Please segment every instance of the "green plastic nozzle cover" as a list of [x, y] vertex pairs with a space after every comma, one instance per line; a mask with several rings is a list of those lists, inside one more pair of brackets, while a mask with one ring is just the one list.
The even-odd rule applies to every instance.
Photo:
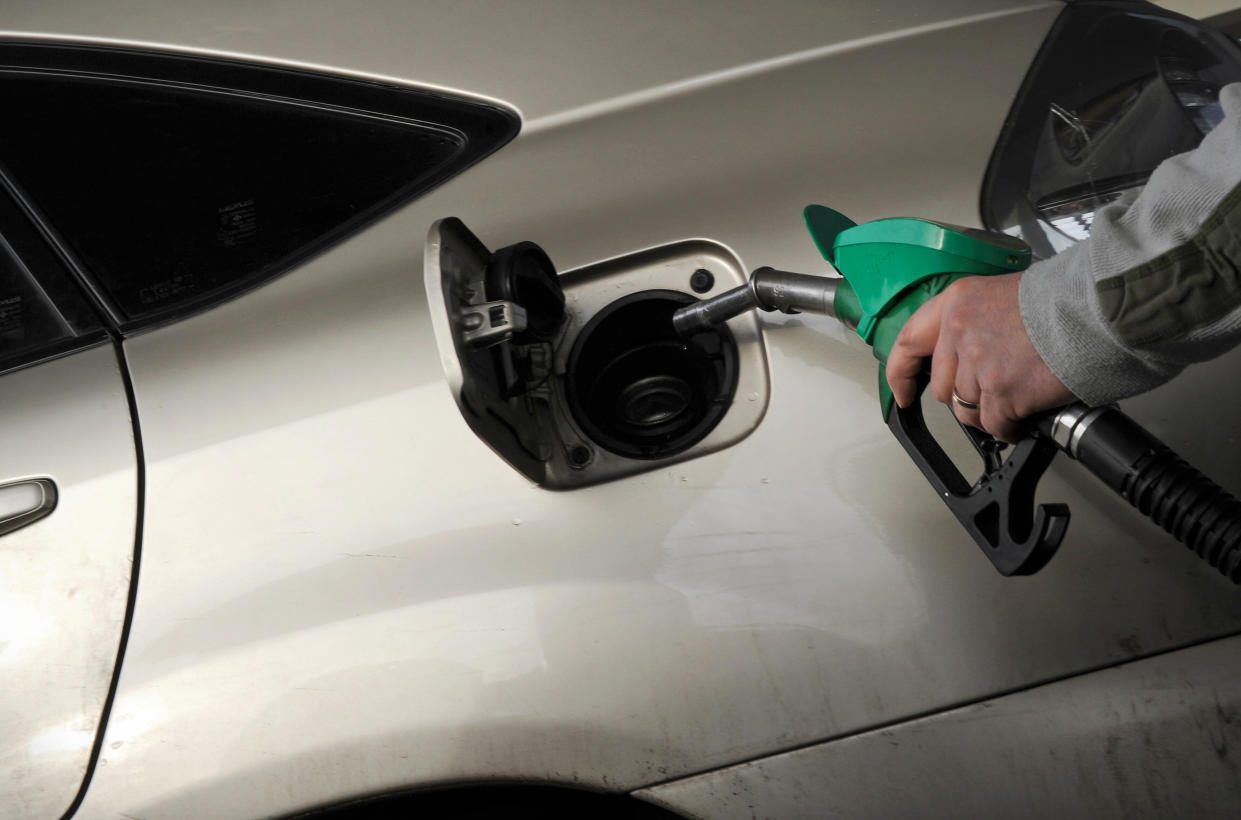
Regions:
[[860, 337], [870, 346], [880, 363], [879, 384], [881, 411], [886, 421], [893, 400], [885, 375], [886, 358], [903, 325], [921, 305], [963, 276], [1004, 274], [1024, 270], [1031, 262], [1030, 248], [1022, 241], [1008, 235], [915, 218], [889, 218], [858, 224], [834, 210], [821, 205], [809, 205], [804, 210], [805, 223], [821, 255], [835, 266], [850, 288], [839, 288], [836, 299], [836, 316], [855, 326]]

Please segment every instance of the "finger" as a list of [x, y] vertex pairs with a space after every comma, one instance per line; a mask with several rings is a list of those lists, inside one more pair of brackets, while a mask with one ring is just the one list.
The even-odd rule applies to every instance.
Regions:
[[953, 399], [950, 404], [952, 411], [959, 421], [966, 425], [980, 429], [984, 429], [981, 420], [981, 415], [983, 406], [981, 389], [971, 367], [966, 363], [961, 363], [957, 369], [952, 389], [960, 399], [975, 405], [977, 407], [968, 407]]
[[999, 440], [1015, 444], [1019, 436], [1018, 416], [1013, 409], [1010, 401], [994, 394], [984, 394], [980, 400], [980, 427]]
[[934, 351], [931, 362], [932, 371], [929, 386], [933, 396], [942, 403], [951, 404], [952, 391], [958, 379], [958, 371], [961, 365], [955, 349], [941, 334]]
[[905, 324], [890, 350], [886, 365], [887, 379], [898, 404], [904, 409], [916, 399], [916, 379], [922, 367], [922, 360], [933, 353], [939, 334], [942, 309], [941, 296], [936, 296], [924, 303]]

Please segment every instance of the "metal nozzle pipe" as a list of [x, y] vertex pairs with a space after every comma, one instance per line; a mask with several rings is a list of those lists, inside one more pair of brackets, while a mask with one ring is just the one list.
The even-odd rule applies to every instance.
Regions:
[[748, 283], [711, 298], [687, 306], [676, 311], [672, 319], [674, 329], [680, 336], [687, 336], [713, 327], [747, 311], [757, 308], [767, 311], [780, 311], [786, 313], [806, 312], [834, 316], [835, 298], [841, 279], [836, 277], [816, 276], [782, 271], [767, 267], [760, 267], [753, 272]]
[[830, 316], [834, 315], [836, 291], [841, 280], [836, 277], [817, 276], [783, 271], [767, 267], [761, 267], [752, 272], [750, 285], [755, 291], [760, 307], [769, 311], [776, 310], [786, 313], [805, 312]]
[[678, 335], [684, 337], [709, 329], [747, 311], [761, 306], [750, 282], [706, 300], [699, 301], [677, 310], [672, 317], [673, 328]]

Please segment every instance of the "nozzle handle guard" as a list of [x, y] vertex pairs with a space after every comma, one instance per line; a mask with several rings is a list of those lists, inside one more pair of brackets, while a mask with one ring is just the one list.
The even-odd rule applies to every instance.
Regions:
[[[1037, 572], [1052, 558], [1064, 538], [1071, 514], [1066, 504], [1035, 504], [1035, 492], [1041, 477], [1059, 449], [1055, 443], [1044, 436], [1026, 436], [1004, 457], [1005, 445], [986, 434], [961, 425], [985, 463], [984, 474], [971, 486], [928, 430], [919, 400], [914, 402], [906, 409], [892, 403], [886, 417], [890, 430], [965, 529], [1002, 575], [1028, 575]], [[922, 374], [917, 385], [920, 400], [929, 378]]]

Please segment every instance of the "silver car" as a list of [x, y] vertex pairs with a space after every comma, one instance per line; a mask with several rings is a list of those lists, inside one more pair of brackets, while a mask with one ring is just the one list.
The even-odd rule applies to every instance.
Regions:
[[[803, 206], [822, 202], [860, 221], [908, 214], [1017, 234], [1045, 257], [1086, 236], [1095, 209], [1136, 191], [1159, 160], [1192, 147], [1218, 120], [1217, 89], [1241, 77], [1241, 52], [1225, 33], [1143, 3], [1030, 0], [607, 3], [191, 2], [66, 3], [7, 0], [0, 20], [0, 818], [476, 817], [1236, 816], [1241, 798], [1241, 598], [1233, 586], [1066, 458], [1043, 478], [1039, 497], [1069, 504], [1073, 516], [1063, 548], [1039, 574], [999, 576], [889, 434], [878, 414], [875, 360], [853, 331], [818, 316], [744, 314], [690, 344], [664, 332], [671, 311], [741, 284], [756, 265], [830, 275], [800, 220]], [[1241, 490], [1235, 354], [1124, 405], [1130, 414], [1234, 493]]]

